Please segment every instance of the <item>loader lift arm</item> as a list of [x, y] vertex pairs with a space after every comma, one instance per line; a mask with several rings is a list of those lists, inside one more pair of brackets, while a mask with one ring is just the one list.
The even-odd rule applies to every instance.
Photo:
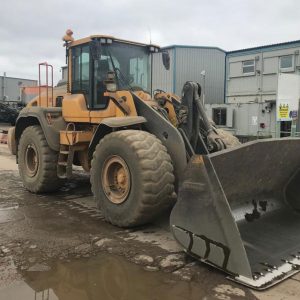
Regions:
[[[156, 100], [162, 109], [162, 115], [170, 117], [170, 113], [166, 107], [166, 101], [170, 101], [172, 104], [176, 113], [176, 118], [177, 120], [175, 125], [179, 131], [183, 138], [185, 145], [188, 159], [190, 159], [193, 154], [206, 154], [219, 151], [227, 148], [226, 141], [223, 140], [217, 129], [213, 124], [213, 122], [208, 119], [204, 107], [200, 98], [201, 94], [201, 87], [199, 83], [189, 81], [184, 84], [182, 93], [183, 93], [181, 100], [176, 99], [168, 94], [161, 90], [155, 90]], [[239, 144], [236, 138], [234, 138], [235, 144]], [[166, 97], [166, 93], [169, 97]]]
[[226, 148], [226, 146], [221, 137], [220, 137], [210, 121], [208, 119], [203, 106], [202, 102], [200, 98], [201, 94], [201, 86], [197, 83], [189, 81], [184, 84], [183, 90], [183, 96], [181, 100], [181, 105], [179, 109], [178, 114], [180, 118], [179, 128], [182, 129], [181, 133], [185, 135], [184, 140], [188, 139], [195, 153], [200, 154], [205, 154], [222, 150]]

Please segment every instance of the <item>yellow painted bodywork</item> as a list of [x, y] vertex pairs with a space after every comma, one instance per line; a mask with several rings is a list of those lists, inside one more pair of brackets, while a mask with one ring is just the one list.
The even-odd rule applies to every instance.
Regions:
[[65, 85], [61, 85], [63, 86], [55, 87], [53, 89], [53, 100], [52, 97], [52, 93], [51, 89], [53, 88], [48, 88], [48, 99], [47, 96], [46, 88], [42, 88], [41, 90], [41, 94], [40, 96], [38, 95], [27, 104], [27, 107], [35, 106], [46, 107], [55, 107], [56, 105], [56, 98], [59, 96], [65, 96], [67, 92], [67, 86]]
[[110, 39], [114, 41], [115, 42], [119, 42], [127, 44], [131, 44], [141, 46], [153, 46], [157, 48], [161, 48], [158, 45], [154, 44], [149, 44], [141, 43], [133, 41], [116, 38], [112, 36], [106, 35], [92, 35], [90, 36], [72, 41], [73, 42], [68, 43], [68, 47], [71, 47], [81, 45], [87, 43], [88, 43], [94, 39], [99, 39], [103, 38], [106, 39]]
[[[156, 93], [154, 97], [156, 101], [164, 102], [163, 107], [167, 111], [170, 122], [176, 127], [178, 126], [178, 122], [177, 117], [173, 103], [173, 101], [180, 103], [180, 99], [176, 94], [163, 92], [158, 92], [160, 93]], [[164, 101], [159, 101], [162, 100]]]
[[82, 143], [89, 143], [91, 140], [93, 136], [93, 131], [80, 131], [66, 130], [64, 131], [60, 131], [60, 144], [65, 145], [74, 145]]
[[[100, 124], [103, 119], [111, 117], [124, 117], [125, 115], [116, 105], [113, 101], [109, 101], [107, 108], [99, 110], [89, 110], [84, 96], [83, 94], [66, 94], [63, 100], [62, 107], [62, 111], [63, 117], [66, 122], [75, 122], [85, 123]], [[137, 116], [137, 114], [131, 93], [128, 91], [118, 91], [114, 93], [110, 93], [113, 97], [117, 99], [122, 97], [126, 97], [126, 104], [130, 107], [130, 112], [129, 116]]]
[[[85, 98], [83, 94], [72, 94], [67, 93], [65, 96], [62, 103], [62, 115], [64, 119], [68, 124], [85, 123], [88, 125], [91, 124], [99, 124], [103, 120], [107, 118], [116, 117], [125, 117], [125, 114], [117, 106], [113, 101], [109, 101], [109, 103], [106, 109], [96, 110], [88, 110]], [[73, 146], [74, 145], [80, 145], [88, 144], [92, 139], [94, 132], [95, 127], [91, 126], [87, 127], [85, 131], [78, 131], [74, 130], [75, 126], [70, 126], [63, 131], [60, 131], [60, 144]], [[112, 93], [107, 93], [107, 95], [117, 99], [121, 98], [126, 99], [125, 103], [129, 108], [130, 112], [128, 116], [137, 116], [137, 114], [132, 95], [129, 91], [119, 91]]]
[[151, 101], [152, 99], [150, 94], [141, 90], [139, 91], [135, 91], [134, 93], [141, 99], [145, 101]]

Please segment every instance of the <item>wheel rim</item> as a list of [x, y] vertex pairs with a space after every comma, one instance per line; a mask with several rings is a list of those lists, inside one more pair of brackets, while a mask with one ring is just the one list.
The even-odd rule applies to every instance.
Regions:
[[25, 162], [26, 172], [29, 177], [34, 177], [36, 174], [38, 170], [39, 163], [38, 154], [35, 145], [31, 144], [29, 144], [26, 149], [25, 154]]
[[130, 191], [131, 183], [129, 168], [125, 162], [121, 157], [117, 156], [111, 156], [104, 162], [104, 166], [102, 170], [102, 186], [105, 194], [110, 201], [115, 204], [120, 204], [126, 201]]

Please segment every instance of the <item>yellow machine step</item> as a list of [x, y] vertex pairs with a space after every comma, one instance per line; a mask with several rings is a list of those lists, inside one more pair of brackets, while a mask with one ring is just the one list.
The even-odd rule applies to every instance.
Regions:
[[63, 145], [75, 145], [81, 143], [86, 143], [91, 141], [93, 134], [91, 131], [69, 131], [63, 130], [65, 131], [60, 131], [60, 144]]

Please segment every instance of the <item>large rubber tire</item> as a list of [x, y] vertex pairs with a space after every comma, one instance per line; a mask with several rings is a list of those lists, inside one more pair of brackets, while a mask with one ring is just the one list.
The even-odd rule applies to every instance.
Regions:
[[[171, 197], [174, 191], [174, 179], [172, 162], [167, 150], [155, 136], [145, 131], [131, 130], [123, 130], [106, 135], [96, 147], [91, 165], [91, 183], [94, 196], [98, 206], [106, 220], [111, 223], [120, 227], [131, 227], [148, 223], [154, 219], [161, 213], [169, 208], [173, 203]], [[103, 180], [105, 176], [104, 172], [106, 163], [112, 157], [117, 157], [124, 161], [128, 168], [130, 176], [130, 188], [125, 200], [121, 203], [117, 204], [112, 202], [108, 197], [104, 190]]]
[[[22, 133], [18, 147], [18, 162], [19, 172], [25, 188], [31, 192], [35, 193], [52, 192], [57, 190], [61, 186], [61, 181], [57, 175], [57, 169], [58, 153], [52, 150], [48, 145], [43, 132], [40, 126], [35, 125], [26, 128]], [[30, 161], [30, 157], [35, 155], [37, 162], [34, 167], [28, 168]], [[28, 155], [28, 150], [37, 153]], [[37, 170], [32, 171], [33, 168]]]
[[9, 128], [7, 136], [7, 141], [8, 147], [10, 151], [10, 152], [12, 155], [16, 155], [16, 151], [15, 134], [15, 127], [10, 127], [12, 128]]

